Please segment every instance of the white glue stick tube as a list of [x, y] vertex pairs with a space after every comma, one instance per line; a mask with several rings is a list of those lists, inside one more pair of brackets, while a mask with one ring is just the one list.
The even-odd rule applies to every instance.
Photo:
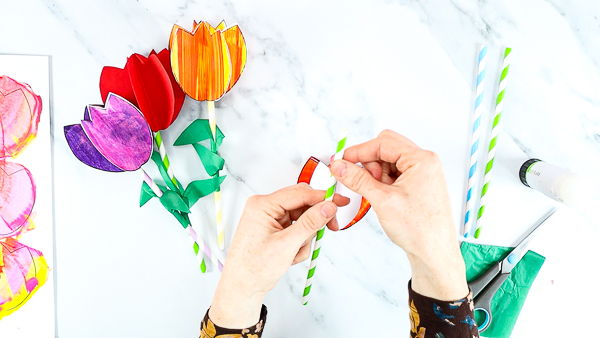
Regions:
[[551, 198], [564, 203], [569, 206], [577, 206], [582, 199], [585, 199], [585, 192], [584, 181], [579, 175], [568, 170], [548, 163], [538, 159], [531, 159], [523, 163], [520, 169], [519, 174], [522, 183], [527, 186], [542, 193]]

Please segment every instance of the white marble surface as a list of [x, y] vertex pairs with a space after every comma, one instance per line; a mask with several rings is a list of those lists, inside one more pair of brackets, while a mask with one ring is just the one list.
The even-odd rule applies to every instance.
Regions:
[[[184, 232], [156, 200], [138, 209], [139, 177], [133, 173], [112, 174], [94, 170], [80, 163], [68, 150], [61, 127], [80, 121], [85, 104], [100, 103], [98, 80], [103, 65], [122, 67], [128, 55], [166, 47], [173, 23], [189, 28], [194, 20], [238, 22], [248, 44], [248, 62], [241, 80], [217, 105], [218, 123], [227, 137], [219, 153], [227, 160], [223, 193], [228, 243], [247, 196], [265, 194], [294, 183], [304, 162], [312, 155], [326, 160], [331, 154], [340, 128], [351, 129], [351, 144], [374, 138], [384, 127], [397, 131], [442, 156], [457, 225], [462, 224], [478, 43], [489, 44], [485, 115], [491, 115], [503, 47], [514, 47], [497, 159], [490, 194], [487, 225], [480, 241], [510, 246], [553, 202], [520, 184], [513, 168], [529, 157], [536, 157], [591, 177], [596, 189], [600, 186], [600, 49], [600, 2], [538, 1], [395, 1], [391, 0], [351, 1], [158, 1], [1, 0], [0, 7], [0, 53], [52, 55], [53, 82], [57, 297], [58, 333], [60, 337], [195, 337], [218, 280], [218, 272], [199, 273]], [[406, 336], [409, 330], [406, 284], [411, 275], [403, 252], [386, 238], [372, 212], [364, 221], [346, 232], [326, 234], [310, 306], [299, 305], [308, 263], [293, 267], [266, 299], [270, 313], [264, 337], [347, 337]], [[547, 258], [513, 333], [513, 337], [562, 336], [584, 329], [576, 324], [595, 321], [594, 304], [598, 304], [597, 280], [600, 198], [597, 193], [586, 218], [565, 208], [550, 221], [531, 246]], [[183, 181], [202, 177], [201, 165], [188, 149], [169, 149], [176, 174]], [[207, 115], [203, 105], [188, 99], [178, 121], [163, 135], [168, 145], [193, 118]], [[207, 197], [193, 209], [195, 224], [213, 224], [213, 200]], [[211, 239], [215, 232], [204, 225], [203, 237]]]

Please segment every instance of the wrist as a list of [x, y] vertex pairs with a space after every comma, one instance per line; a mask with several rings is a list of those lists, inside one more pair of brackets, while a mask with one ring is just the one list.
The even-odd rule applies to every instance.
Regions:
[[435, 255], [425, 256], [419, 256], [409, 255], [412, 273], [412, 286], [413, 290], [425, 296], [441, 300], [449, 301], [464, 298], [468, 293], [468, 285], [466, 279], [465, 265], [459, 250], [457, 249], [444, 252], [439, 250]]
[[261, 292], [246, 292], [241, 288], [234, 286], [230, 286], [219, 283], [215, 292], [209, 313], [209, 316], [213, 323], [220, 327], [234, 329], [242, 329], [250, 327], [258, 323], [260, 316], [265, 293]]

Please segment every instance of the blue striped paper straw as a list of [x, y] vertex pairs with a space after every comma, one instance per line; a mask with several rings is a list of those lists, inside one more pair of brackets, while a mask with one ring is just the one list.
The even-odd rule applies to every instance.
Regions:
[[477, 162], [477, 156], [479, 145], [479, 129], [481, 121], [482, 99], [483, 99], [484, 83], [486, 63], [487, 45], [481, 45], [480, 47], [478, 63], [478, 72], [476, 88], [477, 94], [475, 104], [472, 134], [472, 143], [470, 157], [470, 165], [468, 183], [468, 189], [466, 199], [466, 211], [463, 232], [464, 238], [468, 237], [470, 231], [473, 223], [472, 211], [474, 202], [473, 190], [476, 182]]

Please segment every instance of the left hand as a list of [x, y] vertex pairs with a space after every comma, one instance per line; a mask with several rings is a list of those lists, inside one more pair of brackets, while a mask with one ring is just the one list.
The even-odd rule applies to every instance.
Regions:
[[340, 229], [334, 216], [338, 207], [349, 204], [349, 199], [338, 195], [334, 195], [334, 201], [324, 202], [325, 191], [312, 189], [303, 183], [282, 189], [270, 195], [249, 197], [227, 256], [225, 265], [208, 315], [216, 325], [227, 328], [246, 328], [256, 324], [259, 320], [264, 295], [273, 288], [291, 265], [304, 261], [309, 257], [311, 249], [310, 243], [317, 231], [327, 224], [330, 229], [336, 231]]

